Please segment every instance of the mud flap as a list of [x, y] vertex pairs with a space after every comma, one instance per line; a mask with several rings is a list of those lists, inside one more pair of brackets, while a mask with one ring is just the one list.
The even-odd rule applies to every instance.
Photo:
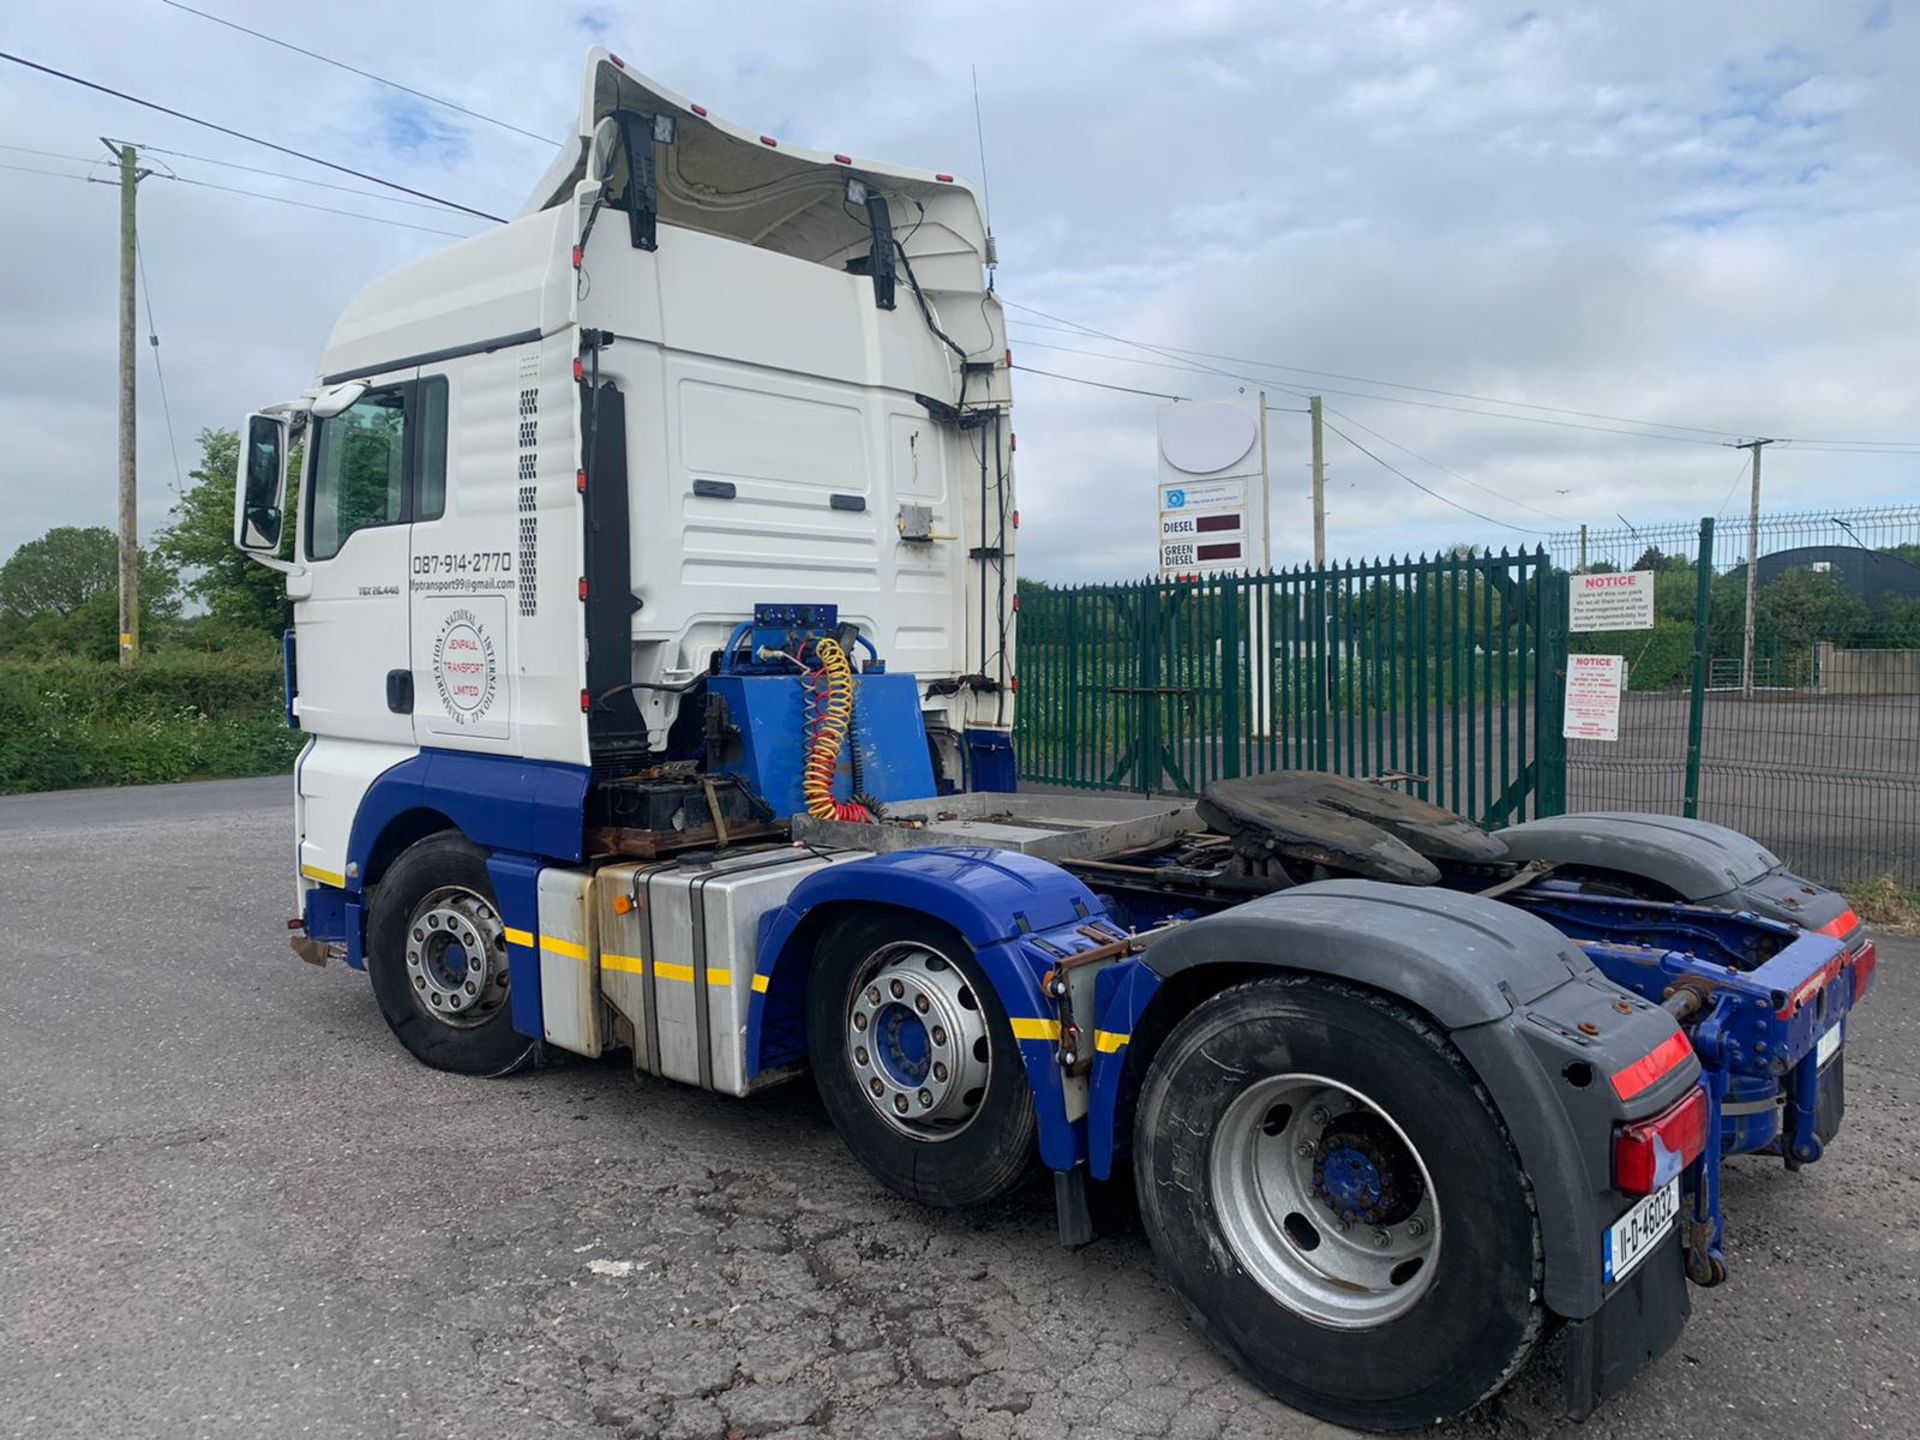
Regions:
[[1587, 1319], [1566, 1324], [1554, 1343], [1563, 1349], [1564, 1402], [1569, 1417], [1584, 1421], [1599, 1405], [1626, 1389], [1640, 1373], [1671, 1348], [1686, 1325], [1690, 1312], [1690, 1298], [1678, 1229], [1661, 1254], [1650, 1258], [1609, 1295], [1601, 1308]]

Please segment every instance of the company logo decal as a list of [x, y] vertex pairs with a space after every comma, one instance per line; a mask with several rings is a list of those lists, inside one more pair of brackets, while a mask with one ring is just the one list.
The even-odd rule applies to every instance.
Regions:
[[497, 688], [497, 667], [495, 641], [474, 613], [464, 608], [450, 611], [433, 646], [433, 674], [447, 716], [458, 724], [468, 724], [485, 717], [494, 700]]

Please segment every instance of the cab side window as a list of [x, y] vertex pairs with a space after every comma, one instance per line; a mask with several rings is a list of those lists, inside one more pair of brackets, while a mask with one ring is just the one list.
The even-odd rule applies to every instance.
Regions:
[[334, 557], [351, 534], [367, 527], [400, 523], [407, 517], [406, 386], [368, 391], [348, 409], [319, 423], [313, 467], [308, 554], [315, 561]]
[[310, 473], [311, 498], [308, 510], [307, 558], [317, 561], [334, 558], [351, 535], [362, 529], [439, 518], [445, 508], [448, 389], [444, 376], [370, 390], [342, 413], [318, 422]]

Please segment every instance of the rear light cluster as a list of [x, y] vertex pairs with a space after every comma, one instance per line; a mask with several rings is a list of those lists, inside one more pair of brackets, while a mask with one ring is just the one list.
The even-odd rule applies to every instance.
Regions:
[[1877, 949], [1873, 939], [1864, 939], [1848, 960], [1852, 976], [1852, 1002], [1855, 1006], [1865, 997], [1871, 987], [1877, 967]]
[[1688, 1095], [1658, 1116], [1621, 1126], [1616, 1130], [1613, 1155], [1614, 1185], [1628, 1195], [1648, 1195], [1662, 1189], [1702, 1154], [1708, 1139], [1709, 1104], [1704, 1088], [1695, 1087]]

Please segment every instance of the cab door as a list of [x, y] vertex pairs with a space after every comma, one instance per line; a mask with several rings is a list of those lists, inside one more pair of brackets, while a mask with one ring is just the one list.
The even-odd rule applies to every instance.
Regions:
[[317, 736], [414, 746], [409, 601], [410, 539], [418, 434], [416, 381], [412, 372], [374, 380], [362, 396], [340, 414], [314, 421], [307, 438], [300, 550], [306, 573], [292, 579], [299, 688], [297, 711], [301, 728]]

